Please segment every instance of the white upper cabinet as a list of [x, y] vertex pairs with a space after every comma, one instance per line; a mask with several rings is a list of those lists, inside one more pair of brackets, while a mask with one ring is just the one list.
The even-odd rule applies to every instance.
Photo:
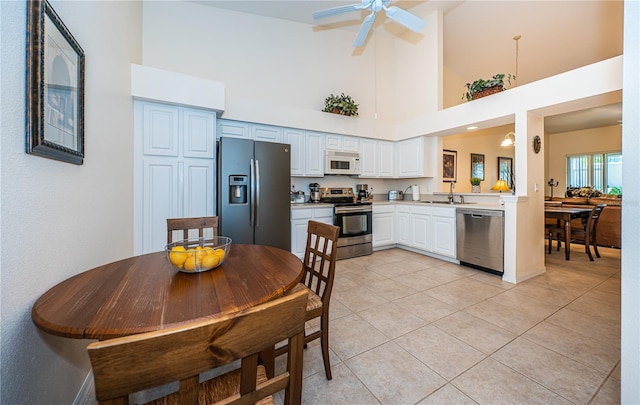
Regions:
[[342, 150], [346, 152], [359, 152], [360, 150], [360, 138], [356, 137], [348, 136], [343, 136], [343, 148]]
[[436, 151], [436, 146], [437, 138], [433, 137], [418, 137], [398, 142], [396, 145], [397, 157], [397, 177], [405, 178], [418, 177], [434, 177], [436, 173], [436, 164], [437, 160]]
[[281, 127], [265, 125], [255, 124], [251, 124], [250, 128], [251, 132], [251, 136], [253, 140], [260, 141], [281, 143], [283, 139], [283, 128]]
[[192, 158], [208, 158], [213, 159], [215, 156], [215, 116], [211, 112], [199, 110], [188, 109], [184, 109], [183, 114], [183, 144], [184, 152], [182, 156]]
[[305, 149], [306, 151], [305, 158], [305, 175], [312, 177], [324, 177], [324, 153], [325, 145], [324, 147], [325, 134], [311, 131], [306, 131]]
[[290, 144], [291, 148], [290, 152], [291, 160], [291, 176], [305, 176], [305, 160], [306, 152], [305, 131], [296, 129], [284, 128], [283, 133], [284, 143]]
[[179, 109], [168, 105], [153, 103], [141, 103], [142, 109], [140, 118], [143, 122], [142, 129], [142, 135], [144, 140], [143, 151], [143, 155], [168, 156], [178, 156], [179, 152]]
[[237, 121], [225, 120], [217, 120], [217, 131], [216, 136], [217, 138], [224, 137], [231, 137], [251, 139], [251, 135], [249, 127], [249, 123]]
[[370, 178], [377, 177], [378, 143], [377, 141], [369, 139], [362, 139], [360, 143], [361, 147], [360, 154], [361, 152], [361, 178]]
[[330, 150], [340, 151], [347, 152], [360, 152], [360, 138], [351, 136], [346, 136], [335, 134], [326, 134], [325, 139], [325, 149]]
[[378, 177], [395, 177], [395, 154], [394, 143], [389, 141], [378, 141]]
[[327, 150], [331, 150], [342, 151], [343, 147], [343, 137], [342, 135], [332, 134], [326, 134], [325, 139], [325, 147]]

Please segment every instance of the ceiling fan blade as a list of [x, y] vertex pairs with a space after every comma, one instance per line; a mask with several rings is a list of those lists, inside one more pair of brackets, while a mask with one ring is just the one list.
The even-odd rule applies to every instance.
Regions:
[[375, 20], [375, 12], [372, 13], [365, 17], [358, 32], [355, 40], [353, 44], [354, 47], [359, 47], [363, 45], [370, 30]]
[[389, 7], [383, 7], [388, 17], [409, 29], [415, 32], [419, 32], [426, 26], [426, 22], [420, 18], [402, 9], [395, 6]]
[[317, 11], [312, 13], [313, 19], [319, 19], [328, 17], [348, 12], [360, 10], [365, 7], [361, 4], [351, 4], [347, 5], [335, 7]]

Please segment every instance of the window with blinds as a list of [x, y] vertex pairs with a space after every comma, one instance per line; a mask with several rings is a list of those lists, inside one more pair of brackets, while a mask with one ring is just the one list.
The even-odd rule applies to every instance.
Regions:
[[604, 193], [611, 194], [621, 194], [622, 190], [622, 155], [619, 151], [612, 153], [605, 153], [574, 155], [567, 156], [567, 178], [566, 182], [569, 187], [591, 187]]

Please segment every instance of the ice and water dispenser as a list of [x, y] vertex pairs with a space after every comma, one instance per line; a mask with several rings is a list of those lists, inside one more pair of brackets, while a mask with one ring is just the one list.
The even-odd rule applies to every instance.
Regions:
[[230, 204], [247, 204], [247, 196], [248, 176], [244, 175], [230, 175], [229, 178], [229, 194]]

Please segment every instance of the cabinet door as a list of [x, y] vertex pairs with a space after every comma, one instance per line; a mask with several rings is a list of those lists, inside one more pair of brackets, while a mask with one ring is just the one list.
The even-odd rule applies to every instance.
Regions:
[[430, 242], [431, 236], [430, 217], [431, 216], [423, 213], [412, 213], [411, 220], [412, 224], [413, 238], [413, 246], [420, 249], [427, 251], [431, 251], [431, 244]]
[[291, 209], [291, 252], [300, 258], [303, 258], [305, 253], [307, 233], [308, 225], [308, 221], [313, 218], [313, 209], [302, 208], [304, 209]]
[[395, 242], [395, 236], [394, 232], [395, 226], [395, 214], [392, 212], [387, 212], [383, 213], [373, 213], [372, 236], [372, 241], [373, 247], [376, 247], [394, 244]]
[[251, 124], [251, 138], [257, 141], [274, 142], [281, 143], [283, 138], [283, 132], [281, 127], [271, 126], [267, 125]]
[[324, 177], [324, 134], [315, 132], [307, 131], [306, 134], [306, 142], [305, 149], [306, 147], [305, 174], [306, 176], [317, 177]]
[[213, 159], [215, 155], [215, 114], [211, 112], [189, 109], [183, 109], [183, 152], [184, 157], [201, 158]]
[[285, 128], [283, 134], [284, 138], [284, 142], [291, 145], [290, 155], [291, 157], [291, 176], [304, 176], [305, 170], [305, 131], [287, 128]]
[[150, 157], [142, 160], [142, 213], [142, 252], [136, 253], [146, 253], [162, 250], [166, 244], [166, 219], [179, 216], [178, 165], [176, 159]]
[[397, 243], [408, 246], [413, 246], [411, 214], [408, 206], [398, 206], [396, 213], [396, 222], [397, 226], [396, 231], [396, 239]]
[[397, 153], [398, 177], [419, 177], [422, 173], [421, 167], [424, 159], [424, 156], [422, 152], [422, 137], [401, 141], [397, 143]]
[[448, 218], [436, 216], [431, 216], [432, 228], [432, 250], [433, 252], [441, 255], [456, 258], [456, 225], [455, 218]]
[[215, 200], [214, 198], [215, 170], [214, 161], [207, 159], [186, 159], [179, 164], [179, 177], [182, 181], [182, 216], [187, 217], [191, 217], [210, 216], [214, 215]]
[[377, 176], [377, 141], [366, 139], [364, 139], [360, 142], [361, 146], [361, 173], [360, 177], [365, 178], [372, 178]]
[[234, 121], [226, 120], [217, 120], [217, 131], [216, 136], [217, 138], [224, 137], [233, 137], [251, 139], [251, 135], [249, 129], [249, 124], [245, 122]]
[[394, 169], [395, 156], [394, 153], [394, 146], [393, 142], [382, 141], [378, 141], [378, 177], [394, 177], [395, 174]]
[[179, 152], [179, 108], [160, 104], [150, 103], [142, 103], [143, 139], [143, 155], [168, 156], [178, 156]]
[[325, 149], [330, 150], [342, 151], [343, 149], [343, 136], [335, 134], [326, 134], [325, 139]]
[[346, 152], [359, 152], [360, 150], [360, 138], [356, 137], [347, 136], [343, 136], [342, 143], [342, 150]]

